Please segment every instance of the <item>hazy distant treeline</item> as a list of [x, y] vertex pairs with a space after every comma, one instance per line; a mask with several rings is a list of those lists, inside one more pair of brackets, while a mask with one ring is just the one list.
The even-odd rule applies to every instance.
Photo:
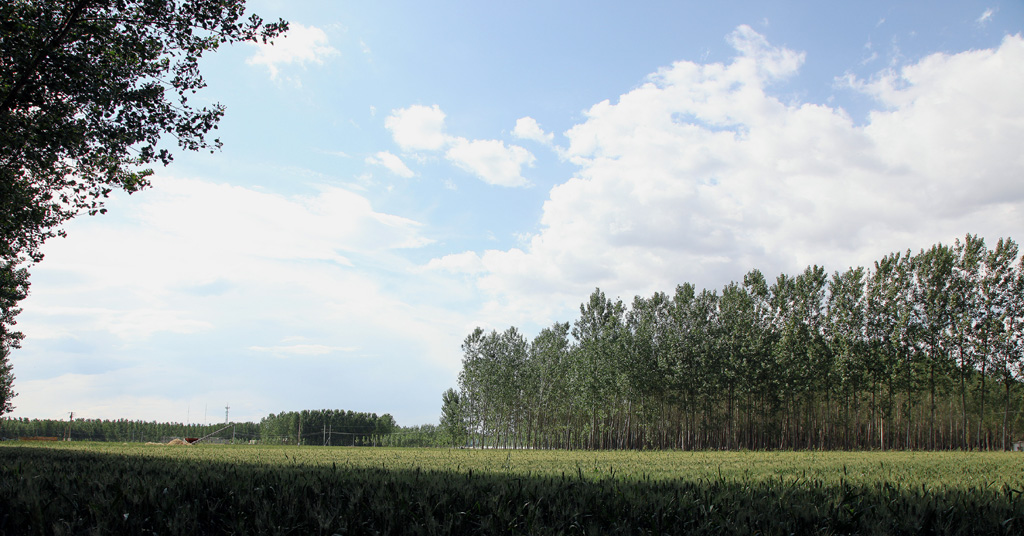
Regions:
[[1002, 238], [989, 249], [982, 238], [970, 235], [951, 246], [939, 244], [913, 255], [909, 252], [889, 254], [867, 269], [860, 267], [830, 274], [816, 265], [795, 276], [783, 274], [770, 282], [756, 269], [718, 291], [680, 284], [674, 293], [635, 298], [629, 307], [597, 290], [580, 306], [580, 317], [571, 323], [556, 323], [529, 341], [515, 328], [487, 333], [478, 328], [465, 339], [458, 389], [445, 393], [441, 428], [453, 443], [512, 447], [599, 448], [902, 449], [1008, 448], [1022, 424], [1024, 356], [1024, 270], [1015, 241]]
[[217, 432], [213, 437], [241, 442], [258, 440], [264, 443], [318, 445], [322, 444], [343, 445], [364, 445], [381, 443], [380, 436], [400, 431], [391, 415], [338, 410], [304, 410], [297, 412], [284, 412], [267, 416], [258, 423], [249, 422], [205, 424], [190, 424], [125, 420], [76, 419], [72, 421], [44, 419], [3, 419], [0, 423], [0, 437], [7, 438], [36, 437], [54, 437], [79, 441], [148, 442], [187, 437], [201, 438]]
[[[210, 424], [191, 424], [138, 421], [124, 419], [114, 420], [86, 419], [65, 420], [16, 418], [0, 420], [0, 437], [7, 438], [32, 437], [55, 437], [77, 441], [154, 442], [169, 438], [204, 437], [226, 426], [224, 423]], [[237, 441], [246, 441], [259, 438], [259, 428], [257, 424], [249, 422], [240, 422], [223, 431], [215, 436], [227, 439], [234, 437]]]

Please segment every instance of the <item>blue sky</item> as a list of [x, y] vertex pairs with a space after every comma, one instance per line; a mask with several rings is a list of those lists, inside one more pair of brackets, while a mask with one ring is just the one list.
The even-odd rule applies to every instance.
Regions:
[[922, 248], [975, 232], [992, 241], [1024, 231], [1024, 164], [1019, 147], [1024, 135], [1024, 6], [1019, 2], [653, 2], [637, 5], [609, 2], [295, 2], [250, 1], [250, 7], [267, 19], [286, 18], [293, 29], [272, 48], [236, 44], [203, 60], [208, 87], [196, 99], [228, 107], [218, 133], [226, 145], [217, 154], [179, 154], [144, 193], [111, 198], [108, 215], [72, 221], [66, 238], [48, 243], [18, 325], [28, 338], [12, 358], [17, 378], [16, 417], [79, 417], [216, 422], [230, 403], [233, 420], [257, 420], [271, 412], [326, 407], [391, 414], [403, 425], [437, 422], [442, 391], [456, 385], [462, 339], [476, 326], [502, 330], [513, 324], [531, 336], [554, 321], [571, 321], [595, 286], [626, 301], [686, 282], [715, 290], [755, 267], [772, 277], [818, 263], [833, 271], [871, 263], [891, 251]]

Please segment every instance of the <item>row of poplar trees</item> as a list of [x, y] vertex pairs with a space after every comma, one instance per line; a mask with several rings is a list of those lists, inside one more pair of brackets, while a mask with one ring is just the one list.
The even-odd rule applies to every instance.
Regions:
[[595, 289], [574, 323], [556, 323], [529, 341], [514, 326], [501, 333], [477, 328], [463, 343], [464, 358], [458, 388], [444, 393], [442, 425], [454, 442], [483, 447], [613, 449], [1009, 449], [1022, 420], [1024, 359], [1024, 260], [1018, 260], [1018, 246], [1012, 239], [1001, 239], [990, 248], [978, 237], [970, 235], [950, 246], [939, 244], [918, 253], [893, 253], [874, 263], [872, 270], [859, 267], [829, 275], [816, 265], [796, 276], [781, 274], [771, 283], [756, 269], [718, 291], [697, 289], [691, 284], [678, 285], [673, 296], [659, 292], [648, 298], [635, 297], [631, 308]]
[[396, 431], [398, 427], [393, 417], [389, 413], [379, 416], [375, 413], [357, 412], [350, 410], [321, 409], [283, 412], [266, 416], [259, 422], [259, 432], [260, 440], [266, 443], [358, 446], [380, 444], [383, 437]]

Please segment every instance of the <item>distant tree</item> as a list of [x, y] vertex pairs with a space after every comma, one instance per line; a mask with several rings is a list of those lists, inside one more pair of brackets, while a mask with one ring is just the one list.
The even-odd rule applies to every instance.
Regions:
[[1014, 331], [1019, 329], [1016, 320], [1018, 303], [1022, 298], [1017, 294], [1020, 290], [1015, 289], [1015, 276], [1014, 263], [1018, 253], [1018, 245], [1011, 239], [1000, 239], [984, 260], [985, 274], [982, 280], [981, 289], [984, 306], [980, 321], [981, 336], [991, 353], [990, 361], [997, 379], [1003, 384], [1004, 394], [1004, 408], [1002, 421], [1001, 448], [1007, 450], [1009, 437], [1010, 389], [1014, 383], [1016, 362], [1013, 350]]
[[599, 289], [595, 289], [588, 301], [580, 306], [580, 318], [573, 323], [572, 334], [579, 346], [575, 356], [574, 378], [581, 387], [584, 406], [590, 409], [589, 448], [601, 448], [604, 438], [601, 433], [601, 417], [607, 417], [621, 401], [621, 394], [616, 387], [616, 376], [626, 358], [626, 331], [623, 319], [625, 308], [621, 300], [612, 301]]
[[460, 399], [458, 394], [454, 389], [450, 388], [442, 394], [442, 413], [440, 421], [440, 427], [447, 436], [452, 446], [464, 445], [468, 432], [460, 403]]
[[947, 380], [947, 372], [953, 368], [949, 348], [952, 343], [949, 336], [953, 322], [952, 308], [955, 285], [953, 275], [956, 259], [954, 251], [948, 246], [938, 244], [926, 251], [923, 250], [913, 257], [912, 263], [915, 277], [914, 292], [915, 312], [913, 326], [918, 346], [927, 358], [929, 394], [929, 448], [934, 449], [937, 444], [936, 414], [937, 408], [937, 391], [941, 383]]
[[493, 406], [492, 400], [496, 397], [492, 384], [494, 361], [491, 348], [496, 333], [486, 334], [482, 328], [477, 327], [464, 341], [462, 345], [463, 355], [463, 367], [458, 378], [460, 393], [460, 404], [463, 415], [471, 433], [477, 433], [481, 444], [485, 441], [490, 431], [489, 427], [492, 420]]
[[980, 368], [981, 396], [978, 423], [978, 441], [981, 442], [981, 432], [984, 426], [985, 394], [985, 375], [991, 360], [988, 354], [987, 341], [983, 341], [985, 300], [982, 288], [986, 260], [989, 254], [983, 239], [967, 234], [963, 243], [958, 238], [953, 247], [955, 257], [952, 288], [950, 347], [957, 357], [962, 420], [964, 425], [961, 431], [962, 448], [970, 448], [967, 400], [967, 382]]
[[[856, 394], [856, 386], [861, 385], [863, 381], [860, 377], [864, 367], [865, 351], [865, 270], [861, 267], [850, 269], [843, 273], [835, 272], [829, 283], [829, 294], [825, 329], [830, 350], [835, 357], [838, 376], [842, 386], [843, 405], [842, 409], [843, 447], [849, 448], [850, 433], [849, 412], [850, 398]], [[892, 390], [890, 381], [890, 399]]]
[[568, 441], [564, 433], [568, 431], [571, 412], [568, 407], [572, 394], [571, 377], [569, 373], [571, 346], [568, 339], [570, 329], [569, 324], [556, 322], [550, 327], [543, 329], [530, 344], [530, 354], [529, 363], [532, 378], [536, 390], [533, 394], [535, 419], [539, 440], [544, 446], [559, 445], [566, 445]]
[[373, 424], [373, 433], [379, 436], [391, 434], [398, 427], [392, 415], [386, 413], [376, 418]]
[[719, 373], [726, 397], [726, 444], [730, 449], [738, 446], [739, 431], [736, 425], [739, 403], [746, 398], [747, 388], [752, 386], [743, 381], [746, 374], [751, 371], [756, 370], [757, 366], [753, 364], [757, 326], [753, 300], [745, 288], [735, 282], [731, 282], [723, 288], [721, 299], [719, 303], [719, 325], [723, 352], [719, 357]]
[[670, 375], [668, 361], [672, 353], [671, 312], [672, 301], [664, 292], [656, 292], [649, 298], [635, 297], [631, 308], [625, 316], [625, 324], [628, 334], [627, 342], [629, 355], [618, 374], [627, 399], [626, 414], [623, 432], [620, 436], [620, 445], [635, 447], [641, 445], [646, 441], [641, 430], [647, 428], [665, 395]]
[[[890, 371], [891, 392], [899, 386], [905, 393], [903, 412], [906, 426], [903, 438], [905, 446], [909, 444], [914, 420], [912, 409], [918, 381], [917, 374], [921, 364], [919, 358], [921, 354], [913, 342], [914, 331], [912, 323], [914, 318], [913, 279], [910, 249], [904, 253], [893, 253], [876, 262], [866, 284], [864, 311], [867, 352], [859, 371], [856, 362], [850, 376], [856, 381], [851, 387], [854, 393], [854, 405], [858, 400], [856, 394], [858, 383], [873, 371]], [[859, 415], [854, 407], [854, 416]]]

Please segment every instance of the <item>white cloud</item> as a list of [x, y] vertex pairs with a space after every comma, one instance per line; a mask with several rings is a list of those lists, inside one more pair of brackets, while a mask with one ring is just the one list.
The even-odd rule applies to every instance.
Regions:
[[[732, 33], [728, 37], [728, 42], [741, 54], [742, 58], [737, 58], [729, 68], [739, 71], [752, 67], [756, 68], [755, 72], [759, 75], [769, 79], [778, 79], [794, 74], [804, 62], [806, 54], [770, 46], [766, 39], [747, 25], [741, 25]], [[749, 75], [754, 73], [744, 73]]]
[[463, 170], [473, 174], [488, 184], [511, 187], [526, 186], [531, 183], [521, 175], [523, 166], [532, 166], [535, 161], [534, 155], [524, 148], [514, 145], [505, 145], [501, 140], [471, 140], [446, 134], [444, 124], [445, 114], [437, 104], [430, 106], [414, 105], [407, 108], [393, 110], [384, 125], [392, 132], [394, 140], [404, 151], [432, 151], [445, 150], [445, 158]]
[[[154, 178], [154, 188], [131, 196], [115, 195], [104, 218], [78, 218], [68, 224], [68, 238], [46, 243], [46, 260], [33, 268], [33, 290], [18, 325], [28, 338], [14, 358], [19, 380], [18, 416], [45, 416], [71, 408], [89, 417], [184, 420], [190, 398], [194, 419], [204, 400], [238, 407], [238, 417], [256, 419], [287, 407], [341, 407], [374, 411], [406, 406], [396, 402], [427, 381], [438, 393], [459, 368], [457, 345], [466, 332], [463, 314], [445, 309], [444, 284], [430, 274], [409, 278], [415, 266], [402, 257], [402, 250], [430, 244], [419, 222], [375, 209], [366, 198], [341, 188], [321, 187], [306, 195], [286, 195], [206, 181], [163, 176]], [[396, 381], [375, 381], [382, 369]], [[69, 390], [52, 397], [56, 384]], [[132, 399], [146, 412], [136, 415]], [[159, 397], [168, 397], [160, 410]], [[285, 369], [279, 357], [289, 358]]]
[[349, 353], [357, 351], [357, 348], [349, 347], [341, 347], [313, 344], [298, 344], [296, 345], [270, 346], [250, 346], [249, 350], [257, 352], [268, 353], [283, 356], [291, 355], [312, 356], [326, 355], [336, 353]]
[[780, 272], [795, 273], [810, 264], [824, 264], [830, 271], [865, 265], [892, 251], [929, 246], [971, 232], [995, 239], [1024, 229], [1024, 158], [1018, 149], [1024, 125], [1024, 38], [1011, 35], [998, 49], [930, 56], [895, 73], [884, 73], [870, 82], [854, 80], [851, 85], [877, 98], [884, 108], [871, 113], [868, 125], [856, 126], [844, 110], [816, 104], [784, 103], [766, 91], [771, 81], [796, 73], [805, 55], [772, 45], [745, 26], [728, 38], [740, 54], [728, 65], [679, 62], [652, 75], [649, 82], [611, 102], [600, 102], [585, 112], [586, 120], [568, 131], [567, 157], [581, 168], [575, 177], [553, 188], [543, 210], [540, 230], [521, 248], [449, 255], [426, 264], [427, 268], [467, 273], [490, 298], [490, 308], [503, 314], [507, 324], [561, 310], [563, 320], [595, 286], [626, 299], [688, 281], [712, 290], [756, 267], [771, 278]]
[[[364, 282], [343, 271], [324, 282], [333, 271], [359, 269], [361, 265], [352, 258], [370, 259], [375, 269], [386, 263], [395, 250], [420, 247], [432, 242], [420, 234], [421, 224], [403, 217], [374, 211], [367, 199], [341, 188], [325, 187], [312, 196], [285, 196], [239, 187], [196, 180], [160, 177], [154, 190], [135, 195], [126, 207], [131, 224], [117, 226], [110, 220], [85, 220], [68, 231], [78, 238], [47, 243], [47, 259], [33, 275], [53, 274], [63, 284], [34, 287], [32, 314], [75, 316], [91, 330], [106, 330], [124, 339], [141, 339], [159, 332], [189, 333], [218, 327], [216, 317], [203, 307], [196, 308], [204, 296], [237, 293], [248, 287], [254, 297], [267, 285], [313, 285], [314, 292], [323, 293], [317, 282], [329, 286], [346, 283], [366, 287]], [[82, 298], [89, 308], [65, 309], [78, 296], [102, 295], [103, 289], [116, 289], [117, 294], [134, 297], [131, 311], [104, 307], [108, 299]], [[59, 274], [74, 274], [73, 279]]]
[[989, 22], [992, 18], [994, 14], [994, 10], [991, 8], [987, 8], [976, 20], [976, 24], [983, 25]]
[[513, 135], [522, 139], [526, 139], [539, 142], [539, 143], [548, 144], [552, 143], [554, 136], [552, 133], [545, 133], [536, 120], [531, 117], [524, 117], [517, 120], [516, 124], [513, 131]]
[[129, 311], [98, 307], [78, 306], [43, 305], [34, 308], [32, 313], [55, 321], [34, 332], [33, 336], [42, 339], [61, 339], [74, 335], [64, 328], [64, 322], [70, 319], [80, 326], [87, 326], [90, 331], [105, 330], [123, 340], [133, 341], [146, 339], [159, 332], [187, 334], [209, 330], [212, 326], [209, 322], [189, 317], [191, 313], [187, 311], [152, 308], [140, 308]]
[[451, 272], [458, 273], [474, 274], [484, 272], [485, 268], [479, 256], [472, 252], [465, 252], [461, 253], [447, 255], [441, 258], [430, 260], [426, 267], [427, 270], [439, 269]]
[[416, 174], [410, 169], [406, 165], [399, 157], [387, 151], [381, 151], [372, 156], [367, 157], [365, 161], [369, 164], [378, 165], [385, 167], [394, 174], [404, 178], [411, 178]]
[[444, 123], [445, 115], [436, 104], [430, 107], [419, 105], [414, 105], [407, 108], [393, 110], [391, 115], [385, 121], [386, 128], [390, 130], [396, 143], [405, 150], [441, 150], [447, 143], [447, 137], [444, 131]]
[[267, 67], [272, 79], [278, 79], [280, 67], [284, 65], [297, 64], [304, 66], [308, 63], [322, 64], [326, 58], [339, 54], [338, 50], [330, 46], [328, 37], [324, 31], [314, 26], [306, 26], [296, 23], [290, 23], [288, 32], [276, 39], [273, 44], [256, 43], [252, 45], [257, 48], [256, 53], [245, 61], [251, 65], [263, 65]]
[[463, 138], [455, 138], [444, 156], [463, 170], [475, 174], [482, 180], [490, 184], [511, 187], [529, 185], [529, 181], [522, 176], [522, 166], [533, 166], [535, 158], [530, 152], [521, 147], [513, 145], [507, 146], [500, 140], [467, 140]]

